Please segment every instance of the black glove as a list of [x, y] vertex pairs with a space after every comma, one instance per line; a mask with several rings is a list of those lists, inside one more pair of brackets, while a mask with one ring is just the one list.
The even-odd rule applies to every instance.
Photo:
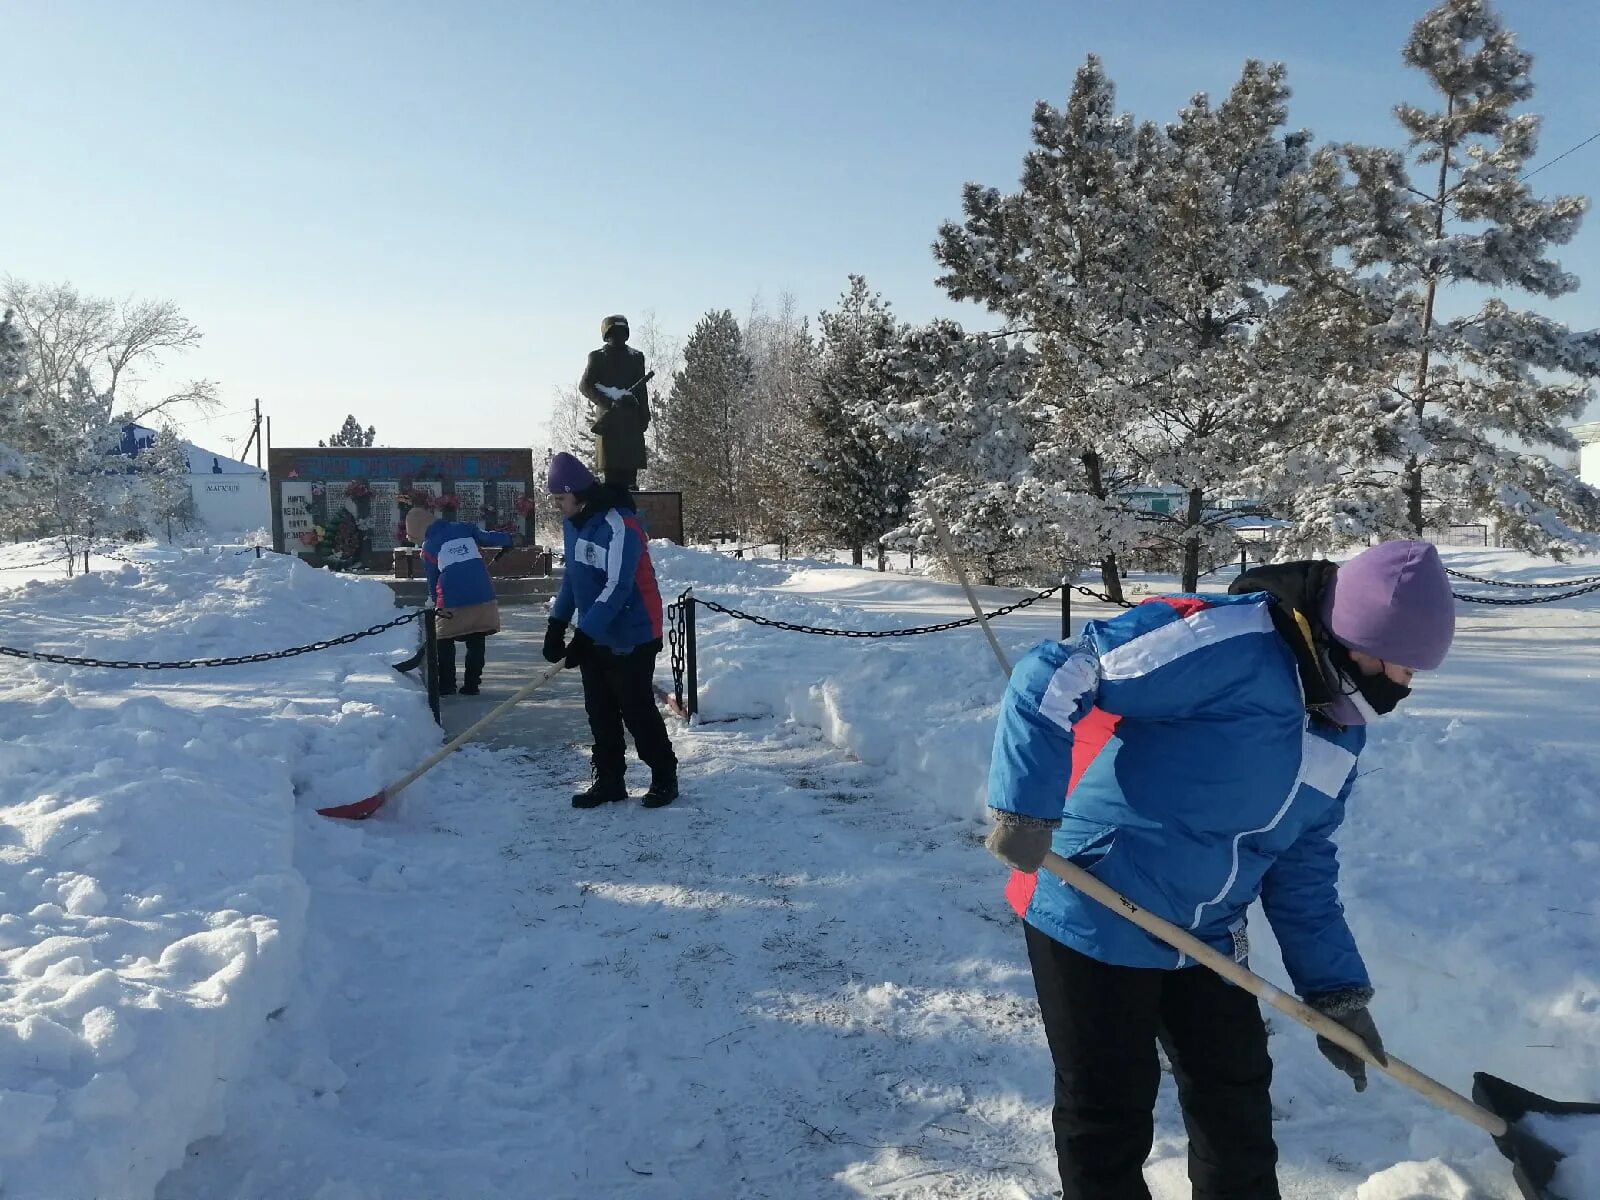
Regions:
[[542, 656], [548, 662], [553, 664], [561, 661], [566, 656], [566, 630], [568, 625], [568, 621], [551, 618], [548, 623], [542, 649]]
[[566, 668], [574, 668], [579, 666], [590, 657], [596, 642], [586, 633], [579, 628], [574, 634], [571, 642], [566, 651], [565, 664]]
[[[1388, 1061], [1381, 1037], [1367, 1007], [1372, 995], [1371, 989], [1349, 989], [1325, 995], [1305, 997], [1307, 1004], [1355, 1033], [1365, 1044], [1375, 1059], [1386, 1066]], [[1317, 1040], [1318, 1049], [1331, 1064], [1351, 1078], [1357, 1092], [1364, 1092], [1367, 1086], [1366, 1062], [1338, 1044], [1319, 1036]]]

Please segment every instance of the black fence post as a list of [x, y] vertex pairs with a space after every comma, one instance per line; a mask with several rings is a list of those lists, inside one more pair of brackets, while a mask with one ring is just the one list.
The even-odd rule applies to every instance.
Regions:
[[698, 713], [697, 645], [696, 636], [695, 611], [696, 603], [691, 591], [684, 594], [683, 601], [683, 610], [686, 668], [687, 682], [686, 686], [687, 696], [682, 698], [686, 714], [691, 718]]
[[262, 548], [258, 543], [254, 548], [255, 556], [258, 560], [262, 557]]
[[439, 684], [438, 659], [436, 624], [437, 619], [436, 610], [430, 607], [423, 611], [424, 633], [424, 666], [429, 706], [436, 723], [442, 725]]
[[84, 563], [83, 570], [84, 574], [90, 573], [90, 552], [87, 548], [84, 552]]
[[1061, 640], [1065, 642], [1070, 640], [1071, 632], [1071, 577], [1063, 576], [1060, 594], [1061, 610]]
[[1242, 576], [1248, 569], [1248, 546], [1245, 544], [1241, 544], [1240, 551], [1240, 572]]

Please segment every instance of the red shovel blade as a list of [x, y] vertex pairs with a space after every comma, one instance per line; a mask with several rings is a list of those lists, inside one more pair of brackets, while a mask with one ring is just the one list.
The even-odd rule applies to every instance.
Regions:
[[379, 810], [388, 800], [387, 790], [380, 791], [360, 801], [348, 804], [317, 809], [320, 815], [338, 819], [359, 820], [367, 819]]

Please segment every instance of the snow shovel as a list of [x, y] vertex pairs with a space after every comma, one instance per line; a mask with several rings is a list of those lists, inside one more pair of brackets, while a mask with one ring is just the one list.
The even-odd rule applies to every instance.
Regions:
[[347, 804], [317, 809], [320, 815], [338, 819], [363, 820], [371, 816], [422, 775], [465, 744], [479, 731], [559, 674], [565, 666], [559, 662], [539, 672], [534, 678], [403, 777], [363, 800]]
[[[1059, 879], [1174, 948], [1423, 1096], [1428, 1101], [1488, 1132], [1513, 1166], [1513, 1176], [1525, 1200], [1596, 1200], [1558, 1192], [1551, 1187], [1564, 1153], [1515, 1123], [1532, 1114], [1559, 1116], [1600, 1114], [1600, 1104], [1565, 1103], [1548, 1099], [1484, 1073], [1475, 1075], [1474, 1102], [1394, 1056], [1380, 1062], [1356, 1033], [1298, 1000], [1182, 929], [1151, 913], [1052, 851], [1046, 854], [1043, 866]], [[951, 552], [948, 532], [941, 518], [929, 509], [935, 528], [1004, 673], [1009, 677], [1010, 667], [959, 563]]]

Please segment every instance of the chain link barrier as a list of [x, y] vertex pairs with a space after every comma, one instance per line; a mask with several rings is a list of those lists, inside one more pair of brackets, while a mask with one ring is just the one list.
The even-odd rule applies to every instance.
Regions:
[[[709, 610], [761, 626], [814, 635], [862, 639], [900, 638], [948, 631], [978, 624], [980, 617], [974, 616], [937, 624], [889, 630], [848, 630], [807, 625], [774, 619], [732, 608], [708, 599], [690, 596], [686, 592], [679, 602], [696, 603]], [[986, 613], [984, 619], [995, 619], [1026, 608], [1059, 593], [1066, 587], [1081, 595], [1125, 608], [1135, 608], [1134, 602], [1114, 599], [1104, 594], [1082, 586], [1059, 584], [1014, 603]]]
[[[686, 715], [692, 717], [696, 710], [693, 656], [693, 606], [699, 605], [708, 610], [760, 626], [804, 634], [855, 639], [901, 638], [948, 631], [976, 625], [981, 619], [977, 616], [936, 624], [889, 630], [850, 630], [808, 625], [775, 619], [733, 608], [715, 601], [694, 596], [691, 589], [687, 589], [665, 608], [665, 638], [669, 651], [674, 696]], [[1137, 602], [1114, 598], [1090, 588], [1064, 582], [983, 615], [983, 620], [997, 618], [1026, 608], [1057, 594], [1072, 593], [1127, 609], [1136, 607]]]
[[1600, 581], [1569, 591], [1554, 594], [1522, 597], [1503, 597], [1476, 595], [1458, 592], [1453, 593], [1456, 599], [1463, 602], [1494, 606], [1528, 606], [1565, 600], [1592, 593], [1600, 592]]
[[7, 571], [34, 569], [55, 564], [64, 564], [68, 558], [67, 554], [63, 553], [51, 557], [28, 563], [8, 565], [0, 568]]
[[420, 618], [424, 610], [419, 608], [408, 612], [390, 621], [369, 627], [365, 630], [288, 649], [237, 656], [183, 661], [152, 661], [108, 660], [19, 649], [0, 645], [0, 656], [51, 664], [115, 669], [164, 670], [184, 670], [245, 665], [287, 659], [348, 644], [392, 630]]
[[1549, 583], [1520, 582], [1494, 579], [1455, 570], [1447, 567], [1445, 572], [1451, 577], [1487, 586], [1511, 589], [1553, 592], [1557, 589], [1570, 589], [1552, 594], [1521, 597], [1505, 597], [1453, 592], [1454, 597], [1461, 602], [1492, 606], [1519, 607], [1561, 601], [1600, 591], [1600, 575]]
[[[53, 565], [65, 565], [69, 560], [75, 562], [82, 556], [83, 550], [71, 550], [28, 563], [0, 566], [0, 571], [30, 570]], [[114, 550], [104, 549], [91, 549], [89, 553], [91, 557], [106, 558], [137, 566], [147, 566], [152, 565], [149, 560], [134, 558]], [[235, 557], [254, 554], [259, 558], [271, 548], [265, 547], [248, 546], [243, 549], [232, 552]]]
[[666, 608], [666, 634], [669, 650], [669, 657], [674, 689], [673, 694], [680, 705], [686, 703], [685, 680], [686, 654], [686, 632], [684, 628], [686, 605], [693, 603], [690, 590], [686, 589], [679, 597]]
[[1571, 580], [1549, 583], [1518, 582], [1492, 579], [1446, 568], [1446, 573], [1453, 577], [1484, 585], [1515, 589], [1551, 590], [1567, 588], [1576, 588], [1600, 582], [1600, 574]]

